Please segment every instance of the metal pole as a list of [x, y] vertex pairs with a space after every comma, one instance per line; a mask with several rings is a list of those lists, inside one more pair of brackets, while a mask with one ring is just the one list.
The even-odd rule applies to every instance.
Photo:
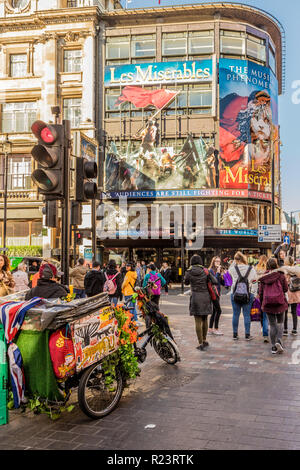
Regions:
[[5, 155], [4, 174], [4, 205], [3, 224], [3, 248], [6, 248], [6, 244], [7, 226], [7, 196], [8, 176], [8, 153], [6, 150]]
[[64, 274], [63, 279], [63, 283], [68, 286], [69, 282], [69, 257], [70, 235], [70, 195], [69, 184], [70, 162], [69, 153], [70, 155], [70, 142], [71, 138], [70, 131], [70, 120], [63, 120], [64, 132], [64, 198], [62, 202], [62, 226], [61, 249], [61, 267]]
[[91, 215], [92, 235], [92, 247], [93, 259], [96, 260], [97, 238], [96, 240], [96, 201], [94, 198], [91, 202]]
[[184, 292], [184, 257], [185, 251], [184, 242], [185, 244], [184, 235], [184, 224], [182, 224], [181, 237], [181, 276], [182, 274], [181, 281], [181, 289], [182, 295]]

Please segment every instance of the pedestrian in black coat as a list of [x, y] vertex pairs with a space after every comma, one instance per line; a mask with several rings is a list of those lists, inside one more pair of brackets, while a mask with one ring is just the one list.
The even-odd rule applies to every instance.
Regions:
[[66, 288], [58, 283], [58, 276], [62, 275], [62, 273], [58, 272], [55, 266], [49, 263], [44, 263], [41, 267], [39, 271], [40, 275], [36, 287], [32, 288], [26, 293], [25, 300], [29, 300], [35, 297], [39, 297], [47, 299], [61, 298], [67, 296], [68, 292]]
[[218, 283], [215, 277], [210, 272], [206, 273], [202, 263], [202, 258], [198, 255], [194, 255], [191, 259], [191, 266], [187, 271], [185, 277], [185, 285], [190, 285], [191, 287], [190, 308], [189, 306], [190, 315], [194, 316], [196, 331], [199, 343], [198, 349], [202, 351], [209, 345], [206, 340], [208, 329], [208, 315], [212, 314], [212, 303], [208, 287], [208, 280], [213, 284], [217, 285]]
[[99, 262], [95, 261], [94, 261], [92, 265], [92, 270], [88, 271], [84, 279], [84, 286], [87, 297], [91, 297], [103, 292], [103, 288], [105, 280], [105, 279], [104, 275], [100, 269], [101, 267]]

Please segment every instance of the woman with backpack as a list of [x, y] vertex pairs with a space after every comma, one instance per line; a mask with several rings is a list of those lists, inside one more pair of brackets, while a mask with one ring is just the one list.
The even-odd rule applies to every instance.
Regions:
[[124, 296], [124, 300], [127, 305], [131, 308], [130, 313], [132, 313], [134, 317], [134, 321], [136, 321], [137, 323], [138, 317], [137, 319], [136, 303], [132, 303], [132, 296], [135, 292], [134, 291], [134, 287], [136, 283], [137, 279], [137, 274], [133, 267], [132, 263], [127, 263], [126, 266], [126, 272], [122, 285], [122, 293]]
[[189, 305], [190, 316], [194, 316], [196, 332], [199, 344], [196, 348], [202, 351], [210, 345], [206, 340], [208, 329], [208, 315], [212, 314], [212, 303], [208, 285], [208, 281], [217, 286], [218, 282], [214, 276], [207, 270], [203, 266], [201, 257], [198, 255], [193, 255], [191, 259], [191, 265], [185, 275], [185, 285], [191, 285], [190, 307]]
[[251, 321], [251, 310], [252, 304], [257, 293], [257, 281], [258, 277], [254, 268], [248, 264], [246, 256], [242, 252], [238, 251], [234, 256], [234, 260], [229, 269], [229, 272], [233, 281], [231, 289], [231, 300], [233, 311], [233, 317], [232, 321], [233, 331], [233, 340], [239, 340], [238, 333], [239, 319], [241, 311], [243, 311], [245, 332], [245, 338], [247, 342], [254, 338], [250, 335]]
[[[267, 263], [268, 259], [266, 255], [261, 255], [258, 263], [255, 267], [256, 273], [257, 271], [258, 278], [262, 277], [266, 272], [267, 270]], [[264, 341], [265, 343], [269, 343], [269, 327], [267, 315], [265, 312], [261, 312], [261, 322], [262, 330]], [[258, 287], [259, 285], [259, 280], [258, 282]], [[257, 296], [258, 298], [259, 300], [259, 296]]]
[[[288, 284], [288, 294], [287, 292], [288, 299], [288, 303], [291, 307], [291, 311], [293, 323], [293, 328], [291, 332], [292, 336], [297, 336], [297, 329], [298, 321], [297, 310], [297, 306], [300, 302], [300, 268], [294, 265], [294, 260], [291, 256], [287, 256], [284, 262], [284, 266], [279, 270], [285, 273]], [[288, 336], [288, 309], [284, 316], [284, 327], [283, 336]]]
[[278, 264], [276, 258], [270, 258], [267, 263], [267, 273], [260, 279], [259, 290], [259, 294], [262, 307], [262, 311], [266, 313], [268, 317], [270, 326], [270, 336], [272, 347], [272, 354], [282, 353], [284, 351], [282, 341], [283, 331], [284, 313], [287, 309], [288, 305], [285, 294], [288, 290], [288, 284], [284, 273], [278, 270]]
[[112, 259], [110, 259], [106, 271], [104, 271], [105, 281], [103, 291], [108, 293], [110, 301], [113, 306], [117, 305], [118, 301], [122, 299], [122, 277], [120, 272], [117, 268], [116, 261]]
[[150, 287], [151, 300], [159, 306], [159, 303], [161, 291], [161, 287], [162, 287], [166, 284], [166, 280], [164, 278], [161, 274], [162, 273], [157, 272], [156, 266], [152, 263], [151, 263], [149, 267], [149, 272], [145, 275], [143, 283], [143, 287], [146, 288], [148, 284], [149, 280], [151, 282], [155, 282], [155, 287]]

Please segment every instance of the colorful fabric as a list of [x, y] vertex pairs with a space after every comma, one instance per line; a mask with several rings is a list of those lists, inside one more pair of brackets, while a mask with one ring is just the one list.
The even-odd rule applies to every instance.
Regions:
[[9, 364], [15, 409], [18, 408], [24, 399], [25, 384], [24, 375], [22, 368], [22, 359], [21, 354], [17, 346], [12, 342], [22, 325], [27, 311], [41, 302], [42, 298], [35, 297], [29, 301], [23, 302], [16, 302], [12, 301], [3, 303], [0, 307], [0, 320], [4, 328], [5, 336], [8, 347], [7, 351], [9, 360]]
[[36, 395], [43, 399], [47, 399], [51, 401], [62, 401], [63, 399], [62, 393], [59, 389], [54, 373], [49, 348], [49, 339], [51, 334], [51, 330], [37, 331], [25, 331], [21, 330], [17, 338], [16, 343], [22, 355], [25, 379], [25, 392], [28, 397], [36, 396]]

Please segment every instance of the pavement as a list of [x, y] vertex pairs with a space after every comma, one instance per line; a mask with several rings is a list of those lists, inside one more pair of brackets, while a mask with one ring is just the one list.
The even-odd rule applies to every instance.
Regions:
[[141, 374], [124, 393], [117, 409], [105, 418], [95, 421], [85, 416], [76, 405], [77, 398], [74, 392], [75, 409], [70, 413], [64, 413], [60, 419], [53, 422], [45, 415], [36, 416], [28, 412], [22, 413], [18, 410], [10, 411], [10, 424], [0, 427], [0, 450], [188, 450], [295, 450], [300, 448], [300, 338], [290, 336], [284, 339], [286, 351], [280, 355], [272, 355], [270, 345], [264, 343], [259, 323], [253, 323], [251, 330], [254, 340], [250, 342], [245, 342], [243, 319], [241, 315], [238, 341], [233, 341], [231, 324], [232, 314], [229, 295], [222, 296], [222, 313], [220, 327], [225, 336], [209, 336], [209, 349], [203, 352], [196, 349], [197, 343], [193, 318], [188, 315], [189, 297], [172, 292], [169, 296], [162, 295], [161, 310], [168, 315], [173, 333], [181, 353], [181, 362], [173, 366], [165, 363], [149, 347], [147, 360], [141, 367]]

